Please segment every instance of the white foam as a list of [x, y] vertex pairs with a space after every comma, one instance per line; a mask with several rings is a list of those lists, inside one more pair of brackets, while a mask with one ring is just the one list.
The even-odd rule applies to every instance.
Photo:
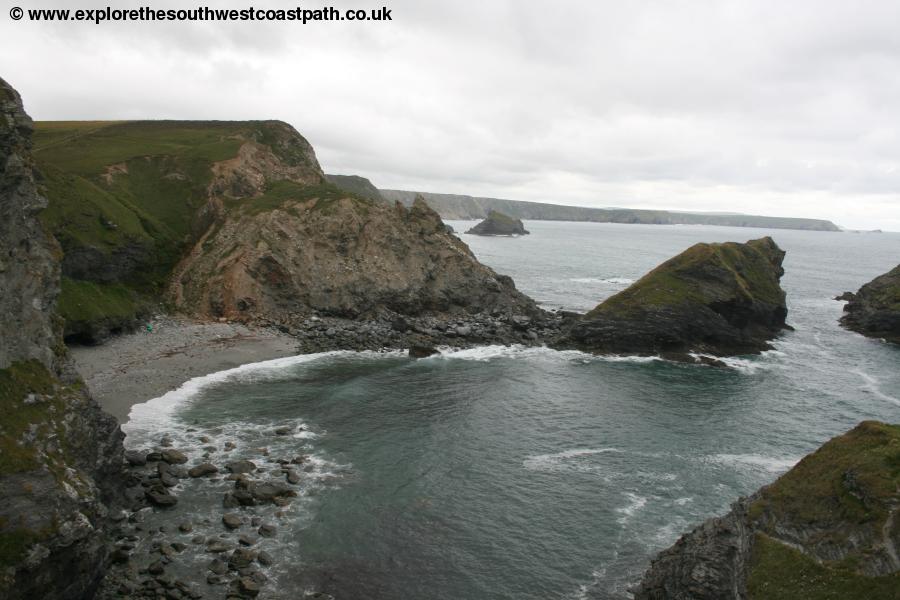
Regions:
[[609, 447], [592, 449], [584, 448], [579, 448], [556, 453], [527, 456], [523, 462], [523, 466], [527, 469], [537, 471], [557, 471], [566, 468], [565, 462], [600, 454], [611, 453], [625, 453], [621, 449]]
[[900, 400], [881, 391], [879, 384], [879, 380], [873, 376], [859, 369], [852, 370], [852, 372], [860, 376], [864, 382], [862, 389], [866, 392], [871, 394], [880, 399], [892, 403], [896, 405], [900, 405]]
[[570, 278], [570, 282], [592, 284], [599, 283], [617, 285], [629, 285], [635, 282], [633, 279], [622, 277], [600, 278], [584, 277], [582, 278]]
[[176, 389], [143, 403], [132, 405], [128, 422], [122, 425], [122, 430], [129, 436], [133, 438], [144, 434], [167, 431], [172, 424], [172, 417], [176, 410], [192, 400], [204, 389], [227, 381], [241, 381], [245, 382], [275, 380], [289, 375], [288, 367], [331, 357], [357, 355], [370, 357], [397, 356], [398, 352], [387, 353], [371, 352], [334, 351], [321, 353], [292, 356], [248, 364], [198, 377], [189, 380]]
[[718, 463], [737, 468], [748, 467], [772, 473], [782, 473], [788, 470], [798, 463], [800, 458], [771, 457], [758, 454], [717, 454], [707, 457], [712, 462]]
[[647, 498], [630, 492], [626, 492], [625, 495], [628, 501], [628, 505], [616, 509], [617, 512], [623, 515], [619, 519], [618, 517], [617, 522], [624, 525], [639, 511], [647, 504]]

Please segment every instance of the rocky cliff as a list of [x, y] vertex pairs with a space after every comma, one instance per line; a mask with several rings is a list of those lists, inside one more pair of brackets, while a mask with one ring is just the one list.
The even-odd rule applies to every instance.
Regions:
[[844, 327], [870, 337], [883, 339], [900, 345], [900, 264], [891, 271], [878, 277], [861, 287], [857, 294], [847, 293], [842, 297], [848, 301], [844, 308], [845, 314], [841, 319], [841, 323]]
[[768, 342], [786, 327], [785, 293], [778, 284], [783, 273], [782, 262], [785, 254], [770, 237], [744, 243], [698, 244], [662, 264], [625, 290], [609, 298], [579, 320], [555, 345], [599, 353], [660, 355], [678, 358], [694, 353], [723, 356], [758, 352], [769, 348]]
[[407, 208], [347, 189], [349, 178], [337, 178], [344, 190], [328, 182], [309, 143], [289, 125], [279, 122], [159, 122], [40, 123], [37, 156], [51, 205], [41, 214], [45, 224], [61, 240], [64, 257], [61, 308], [70, 341], [92, 342], [136, 324], [151, 308], [175, 309], [194, 316], [265, 321], [286, 326], [316, 310], [325, 315], [355, 318], [383, 312], [414, 316], [429, 313], [477, 313], [532, 314], [537, 310], [532, 301], [516, 291], [509, 277], [500, 276], [478, 262], [465, 244], [449, 233], [438, 216], [422, 202]]
[[59, 246], [44, 231], [36, 216], [47, 204], [35, 185], [31, 144], [32, 122], [24, 111], [20, 97], [5, 81], [0, 80], [0, 290], [0, 429], [0, 563], [0, 597], [11, 599], [75, 599], [89, 596], [102, 576], [106, 559], [106, 535], [103, 530], [111, 507], [121, 493], [122, 435], [114, 420], [99, 409], [69, 364], [62, 341], [61, 324], [54, 315], [60, 287]]
[[360, 176], [352, 175], [348, 175], [326, 174], [325, 177], [327, 181], [340, 189], [350, 193], [356, 196], [380, 202], [387, 202], [381, 195], [378, 189], [374, 186], [370, 180]]
[[635, 591], [635, 600], [686, 600], [831, 598], [849, 600], [897, 599], [900, 588], [900, 563], [897, 548], [900, 543], [900, 522], [897, 514], [900, 507], [900, 426], [868, 421], [830, 441], [804, 459], [774, 483], [737, 502], [725, 517], [711, 519], [686, 535], [656, 557]]
[[474, 227], [465, 232], [469, 234], [489, 236], [499, 236], [522, 235], [530, 233], [525, 229], [521, 220], [515, 219], [497, 211], [491, 210], [486, 218]]

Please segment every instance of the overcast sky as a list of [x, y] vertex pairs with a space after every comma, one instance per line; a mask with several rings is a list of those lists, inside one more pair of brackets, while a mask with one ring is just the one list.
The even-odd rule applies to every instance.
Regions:
[[[479, 195], [578, 205], [716, 211], [827, 218], [849, 228], [900, 230], [900, 2], [831, 0], [598, 1], [394, 0], [335, 2], [335, 7], [391, 7], [393, 21], [360, 23], [145, 23], [141, 24], [43, 23], [10, 20], [9, 8], [125, 6], [184, 7], [195, 3], [147, 0], [143, 2], [0, 0], [0, 74], [22, 93], [28, 112], [36, 119], [283, 119], [311, 141], [326, 172], [364, 175], [380, 187]], [[285, 8], [296, 5], [273, 0], [207, 1], [209, 6]]]

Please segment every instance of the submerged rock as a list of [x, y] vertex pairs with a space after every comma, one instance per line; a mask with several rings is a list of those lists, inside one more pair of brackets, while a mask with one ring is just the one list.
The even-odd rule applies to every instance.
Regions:
[[440, 352], [435, 348], [428, 346], [410, 346], [408, 353], [409, 357], [414, 358], [425, 358], [434, 355], [440, 354]]
[[[900, 472], [896, 468], [900, 436], [900, 426], [867, 421], [842, 436], [836, 437], [805, 458], [774, 483], [735, 503], [727, 515], [706, 521], [656, 557], [635, 591], [634, 600], [648, 600], [690, 598], [695, 600], [840, 597], [849, 599], [896, 598], [900, 562], [894, 549], [900, 544], [900, 530], [896, 526], [900, 504]], [[832, 595], [836, 590], [848, 590], [847, 595]]]
[[468, 234], [491, 236], [524, 235], [530, 233], [525, 229], [521, 220], [513, 218], [495, 210], [491, 210], [486, 218], [477, 225], [465, 232]]
[[672, 358], [687, 358], [690, 353], [705, 353], [718, 356], [754, 353], [770, 348], [769, 341], [786, 327], [785, 293], [778, 283], [784, 271], [781, 265], [785, 254], [770, 237], [766, 237], [744, 243], [698, 244], [662, 264], [625, 290], [609, 298], [577, 321], [553, 344], [557, 347], [574, 348], [596, 353], [661, 355]]
[[847, 293], [838, 298], [848, 300], [844, 308], [845, 313], [840, 321], [843, 326], [858, 333], [875, 338], [881, 338], [900, 345], [900, 264], [891, 271], [878, 277], [861, 287], [856, 294]]

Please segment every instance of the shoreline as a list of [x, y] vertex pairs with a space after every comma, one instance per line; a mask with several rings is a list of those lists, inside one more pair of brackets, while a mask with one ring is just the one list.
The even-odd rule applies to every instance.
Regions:
[[132, 406], [162, 395], [177, 388], [190, 379], [250, 363], [298, 355], [298, 339], [270, 328], [254, 327], [236, 323], [205, 322], [177, 316], [163, 316], [153, 319], [153, 332], [140, 331], [114, 337], [97, 346], [75, 346], [68, 348], [77, 370], [87, 384], [94, 398], [103, 410], [115, 417], [120, 425], [127, 421]]

